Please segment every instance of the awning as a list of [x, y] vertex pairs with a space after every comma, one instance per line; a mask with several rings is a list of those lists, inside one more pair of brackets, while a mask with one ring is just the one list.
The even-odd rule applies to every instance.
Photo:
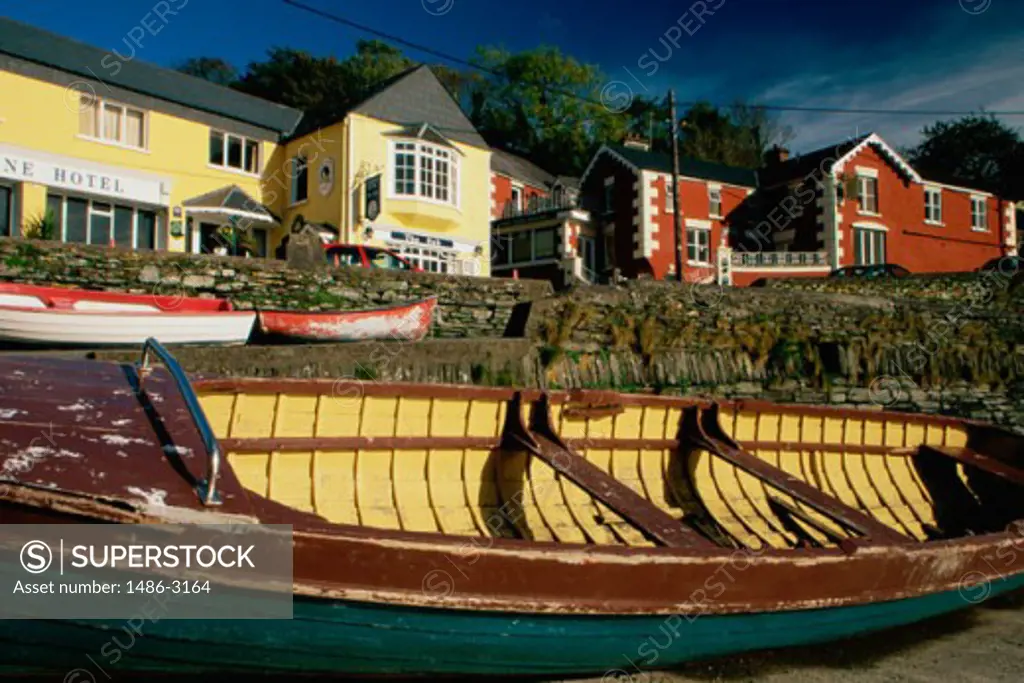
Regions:
[[182, 203], [189, 215], [198, 219], [222, 224], [235, 222], [239, 228], [245, 229], [255, 224], [263, 226], [280, 224], [278, 218], [264, 205], [257, 201], [236, 185], [232, 185], [201, 195], [186, 200]]

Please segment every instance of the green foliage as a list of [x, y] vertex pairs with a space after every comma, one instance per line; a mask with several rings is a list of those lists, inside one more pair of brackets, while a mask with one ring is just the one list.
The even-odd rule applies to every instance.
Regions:
[[987, 190], [1012, 199], [1024, 199], [1024, 145], [1019, 132], [989, 115], [980, 114], [966, 116], [957, 120], [937, 122], [922, 129], [922, 143], [906, 152], [908, 160], [926, 178]]
[[626, 133], [628, 118], [601, 105], [601, 91], [608, 80], [596, 66], [582, 63], [552, 47], [541, 47], [531, 51], [514, 54], [499, 48], [479, 48], [475, 61], [493, 75], [487, 74], [473, 87], [470, 97], [470, 119], [491, 144], [530, 156], [533, 161], [550, 172], [558, 174], [576, 174], [584, 168], [593, 152], [601, 143], [621, 140]]
[[790, 128], [779, 125], [777, 119], [762, 108], [739, 103], [727, 108], [720, 108], [706, 102], [699, 102], [689, 109], [681, 121], [680, 154], [692, 158], [735, 166], [754, 168], [761, 166], [764, 154], [773, 144], [785, 145], [794, 135]]
[[239, 74], [235, 67], [223, 59], [214, 57], [194, 57], [186, 60], [178, 66], [176, 70], [191, 76], [203, 79], [222, 86], [232, 86], [237, 83]]
[[31, 239], [50, 240], [54, 239], [58, 231], [57, 221], [55, 215], [52, 210], [48, 210], [44, 213], [30, 218], [23, 232], [24, 236]]

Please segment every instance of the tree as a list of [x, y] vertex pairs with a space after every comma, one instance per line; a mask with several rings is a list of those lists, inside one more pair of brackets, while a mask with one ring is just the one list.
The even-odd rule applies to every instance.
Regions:
[[1018, 199], [1024, 198], [1024, 144], [1018, 131], [1007, 126], [991, 115], [980, 114], [966, 116], [957, 120], [939, 121], [923, 129], [921, 143], [907, 151], [908, 160], [924, 177], [938, 181], [969, 186], [993, 192], [1007, 198]]
[[551, 47], [542, 47], [531, 51], [514, 54], [495, 48], [479, 48], [475, 60], [485, 73], [473, 88], [470, 98], [470, 119], [492, 145], [530, 156], [531, 160], [552, 173], [573, 175], [581, 172], [599, 143], [622, 140], [627, 129], [628, 118], [601, 105], [601, 88], [607, 81], [595, 66], [583, 64]]
[[401, 51], [379, 41], [360, 40], [353, 55], [342, 61], [334, 57], [318, 57], [301, 50], [277, 47], [269, 51], [267, 61], [250, 63], [245, 73], [236, 84], [236, 88], [246, 93], [299, 109], [305, 112], [300, 133], [341, 120], [349, 109], [368, 97], [384, 82], [414, 65]]
[[178, 66], [177, 70], [188, 75], [203, 79], [224, 86], [232, 86], [238, 81], [238, 73], [234, 66], [222, 59], [214, 57], [196, 57], [187, 60]]
[[680, 150], [683, 155], [707, 161], [742, 167], [755, 168], [761, 166], [765, 151], [774, 144], [783, 145], [793, 137], [792, 130], [779, 124], [775, 118], [762, 108], [739, 103], [723, 109], [706, 102], [698, 102], [691, 107], [681, 121], [681, 130]]

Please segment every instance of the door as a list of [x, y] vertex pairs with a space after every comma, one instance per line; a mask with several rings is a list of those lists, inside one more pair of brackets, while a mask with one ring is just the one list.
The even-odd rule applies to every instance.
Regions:
[[0, 236], [12, 236], [13, 232], [12, 217], [12, 191], [10, 187], [4, 186], [0, 186]]
[[593, 237], [580, 235], [579, 240], [579, 249], [580, 255], [583, 261], [584, 271], [584, 275], [588, 281], [594, 282], [597, 267], [596, 258], [596, 242]]

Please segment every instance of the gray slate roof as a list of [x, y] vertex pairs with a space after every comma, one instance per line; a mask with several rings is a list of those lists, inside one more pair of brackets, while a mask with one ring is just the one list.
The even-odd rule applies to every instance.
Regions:
[[143, 62], [138, 59], [122, 60], [109, 51], [0, 16], [0, 54], [5, 54], [95, 81], [99, 80], [111, 85], [272, 130], [287, 135], [293, 131], [302, 117], [302, 112], [165, 68]]
[[492, 148], [491, 167], [492, 171], [523, 182], [536, 187], [549, 188], [555, 180], [555, 176], [545, 171], [525, 158], [513, 154], [496, 148]]
[[231, 185], [184, 200], [182, 204], [187, 207], [206, 208], [218, 208], [266, 214], [269, 218], [275, 218], [267, 207], [257, 201], [236, 185]]
[[404, 125], [429, 123], [449, 139], [486, 149], [488, 145], [456, 102], [426, 64], [412, 68], [382, 83], [375, 93], [351, 109], [349, 113], [356, 113], [381, 120]]
[[[695, 178], [714, 181], [752, 188], [757, 188], [757, 175], [756, 170], [708, 162], [686, 157], [680, 157], [680, 175]], [[609, 149], [625, 159], [638, 168], [672, 174], [672, 158], [668, 153], [653, 152], [620, 145], [608, 145]]]

